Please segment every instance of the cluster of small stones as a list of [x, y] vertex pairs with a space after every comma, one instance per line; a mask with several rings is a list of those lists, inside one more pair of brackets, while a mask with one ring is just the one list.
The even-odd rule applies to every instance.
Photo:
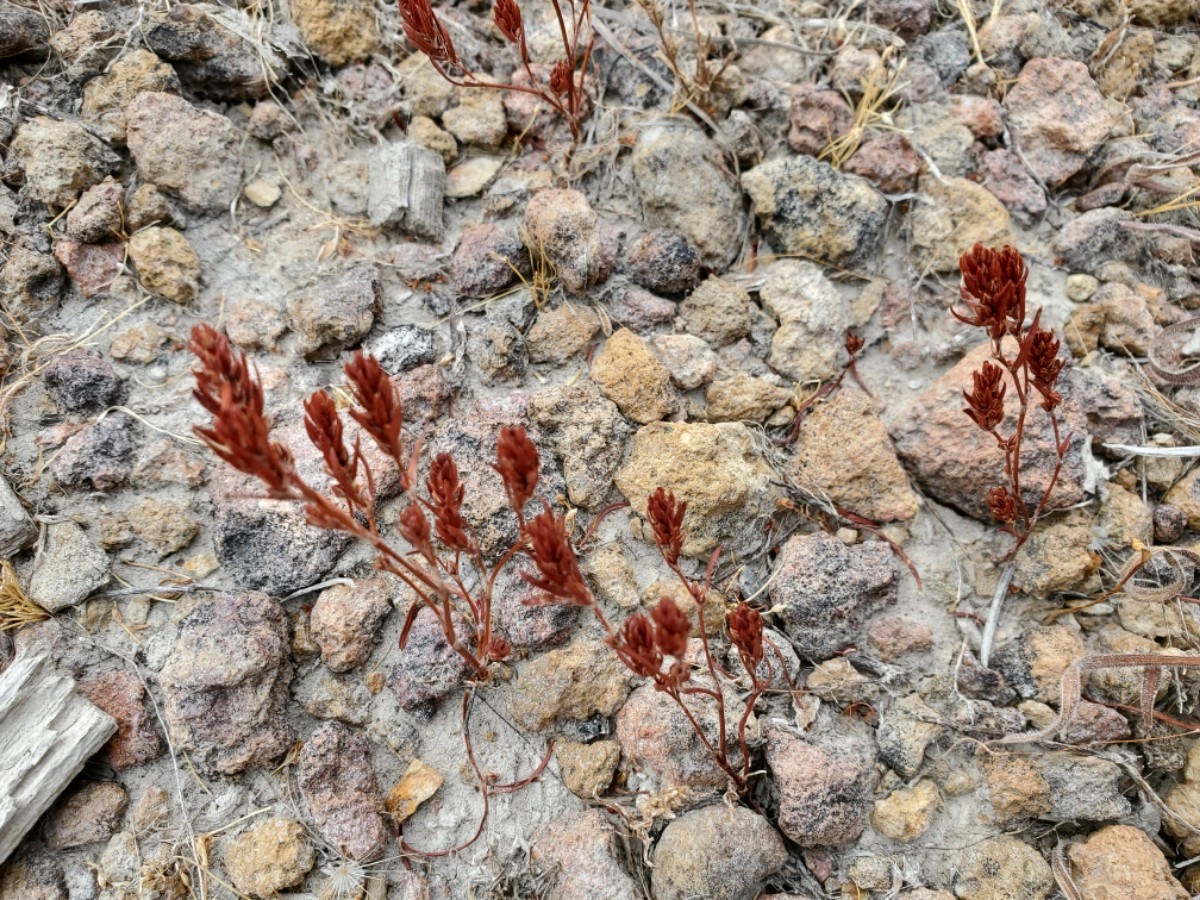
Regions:
[[[1054, 719], [1063, 671], [1091, 653], [1195, 654], [1200, 612], [1124, 594], [1042, 625], [1065, 595], [1099, 595], [1134, 546], [1191, 546], [1200, 527], [1200, 472], [1169, 456], [1130, 464], [1111, 444], [1193, 445], [1197, 387], [1143, 379], [1130, 362], [1198, 307], [1192, 219], [1159, 206], [1195, 193], [1200, 94], [1198, 0], [1013, 0], [965, 26], [958, 10], [921, 0], [876, 0], [839, 20], [818, 0], [747, 19], [707, 10], [698, 25], [737, 49], [710, 90], [676, 93], [638, 9], [594, 46], [594, 143], [569, 149], [566, 127], [524, 94], [454, 88], [397, 37], [396, 22], [364, 0], [293, 0], [271, 23], [231, 5], [8, 5], [0, 16], [0, 274], [5, 452], [0, 489], [0, 549], [27, 595], [54, 617], [0, 636], [0, 672], [17, 653], [46, 653], [119, 731], [0, 870], [0, 900], [184, 898], [200, 879], [260, 899], [284, 893], [405, 898], [508, 896], [747, 900], [834, 896], [980, 900], [1055, 896], [1054, 854], [1082, 897], [1181, 900], [1199, 890], [1200, 820], [1200, 748], [1169, 722], [1142, 722], [1138, 670], [1095, 671], [1055, 753], [979, 747]], [[540, 604], [514, 568], [495, 583], [498, 630], [516, 651], [469, 708], [476, 762], [495, 782], [521, 781], [555, 739], [547, 767], [525, 791], [494, 795], [479, 845], [468, 854], [400, 863], [400, 846], [439, 851], [472, 837], [481, 799], [464, 752], [460, 697], [470, 673], [428, 611], [415, 616], [404, 651], [395, 645], [414, 595], [343, 536], [309, 527], [301, 509], [271, 501], [196, 445], [186, 335], [198, 321], [213, 322], [256, 359], [275, 433], [313, 484], [325, 477], [301, 425], [301, 397], [338, 381], [339, 363], [360, 347], [379, 357], [428, 453], [452, 452], [464, 473], [467, 513], [489, 555], [516, 536], [490, 457], [501, 426], [524, 425], [543, 455], [539, 498], [574, 515], [577, 532], [609, 509], [580, 561], [608, 620], [617, 624], [669, 593], [697, 621], [697, 609], [651, 547], [644, 504], [657, 486], [688, 502], [684, 568], [698, 580], [718, 547], [722, 558], [704, 611], [733, 724], [743, 713], [749, 677], [723, 637], [724, 611], [743, 598], [766, 611], [770, 689], [746, 718], [755, 789], [739, 803], [684, 710], [622, 667], [587, 614]], [[1070, 447], [1042, 525], [1023, 549], [989, 668], [979, 664], [980, 627], [1009, 544], [988, 519], [985, 489], [1001, 480], [1001, 453], [962, 413], [962, 393], [987, 351], [952, 315], [959, 255], [976, 243], [1017, 245], [1031, 262], [1030, 303], [1064, 339], [1062, 428]], [[445, 10], [461, 52], [508, 75], [478, 11]], [[1047, 485], [1056, 454], [1037, 414], [1027, 428], [1026, 485]], [[522, 3], [535, 65], [553, 62], [556, 22], [533, 0]], [[1200, 684], [1186, 672], [1159, 688], [1175, 718], [1189, 718]], [[399, 475], [368, 447], [391, 537]], [[711, 702], [693, 696], [688, 712], [709, 741], [721, 732]], [[852, 361], [846, 332], [866, 341]]]

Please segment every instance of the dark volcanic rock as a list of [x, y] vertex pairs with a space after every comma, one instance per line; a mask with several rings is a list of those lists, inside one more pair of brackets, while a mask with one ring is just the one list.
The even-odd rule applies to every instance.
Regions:
[[885, 543], [877, 542], [849, 546], [825, 532], [793, 536], [785, 545], [778, 560], [779, 576], [771, 582], [770, 595], [796, 651], [803, 657], [816, 661], [829, 660], [842, 646], [855, 641], [865, 620], [896, 600], [896, 573], [891, 551]]
[[119, 402], [122, 384], [111, 364], [101, 353], [78, 348], [54, 358], [48, 365], [45, 372], [46, 381], [64, 407], [69, 411], [98, 410]]

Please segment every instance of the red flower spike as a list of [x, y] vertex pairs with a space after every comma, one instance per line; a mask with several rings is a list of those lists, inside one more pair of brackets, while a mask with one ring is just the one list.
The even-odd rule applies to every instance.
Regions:
[[672, 492], [666, 492], [660, 486], [650, 497], [647, 504], [647, 517], [651, 524], [655, 542], [666, 561], [671, 565], [677, 565], [686, 534], [681, 527], [687, 507], [686, 502], [677, 502]]
[[744, 662], [748, 661], [754, 665], [747, 665], [747, 669], [752, 675], [763, 658], [763, 622], [760, 614], [746, 603], [739, 603], [728, 616], [728, 625], [731, 641], [743, 657]]
[[669, 595], [663, 595], [650, 614], [656, 628], [655, 635], [657, 645], [664, 655], [682, 658], [686, 651], [688, 634], [690, 630], [690, 623], [687, 617], [679, 608]]
[[457, 468], [452, 457], [445, 452], [436, 456], [431, 463], [427, 481], [427, 488], [430, 498], [429, 506], [435, 518], [434, 526], [439, 539], [450, 549], [460, 552], [470, 552], [474, 547], [467, 530], [467, 523], [460, 513], [465, 491], [459, 481]]
[[400, 0], [399, 5], [403, 29], [410, 42], [435, 63], [458, 64], [458, 57], [447, 30], [433, 11], [430, 0]]
[[961, 298], [967, 304], [967, 314], [951, 309], [953, 315], [965, 324], [986, 328], [993, 341], [999, 341], [1005, 334], [1020, 335], [1025, 316], [1027, 267], [1019, 252], [1012, 247], [1006, 246], [997, 251], [977, 244], [960, 258], [960, 269], [962, 276]]
[[501, 429], [497, 447], [497, 463], [492, 466], [500, 474], [511, 508], [522, 519], [525, 505], [532, 498], [538, 483], [540, 461], [537, 449], [523, 428], [506, 427]]
[[432, 545], [430, 526], [420, 507], [414, 502], [405, 508], [398, 517], [397, 525], [400, 535], [415, 550], [422, 554], [431, 565], [438, 565]]
[[193, 430], [217, 456], [237, 470], [259, 479], [267, 488], [269, 497], [276, 499], [292, 497], [291, 485], [295, 475], [292, 457], [287, 448], [269, 438], [270, 429], [264, 414], [262, 387], [243, 354], [234, 350], [226, 337], [205, 323], [199, 323], [192, 329], [189, 346], [200, 366], [192, 372], [197, 383], [192, 396], [214, 417], [210, 428], [197, 427]]
[[527, 524], [526, 533], [531, 545], [530, 554], [539, 574], [523, 572], [522, 576], [530, 585], [544, 592], [551, 598], [583, 606], [592, 606], [594, 599], [584, 579], [574, 550], [567, 535], [565, 521], [547, 508]]
[[493, 8], [493, 19], [498, 29], [505, 38], [512, 43], [520, 45], [524, 40], [524, 32], [521, 12], [515, 0], [495, 0]]
[[[349, 410], [349, 414], [375, 441], [381, 450], [393, 458], [401, 468], [402, 478], [407, 481], [402, 437], [403, 411], [394, 386], [390, 378], [373, 356], [357, 351], [349, 362], [345, 364], [344, 371], [357, 407]], [[412, 485], [404, 484], [406, 490]]]
[[1000, 366], [990, 361], [985, 361], [979, 371], [973, 373], [973, 390], [969, 393], [964, 391], [963, 395], [969, 407], [964, 411], [984, 431], [991, 432], [1003, 421], [1005, 413], [1004, 402], [1007, 386], [1003, 379], [1003, 371]]
[[627, 619], [620, 632], [610, 642], [618, 654], [630, 670], [641, 677], [652, 678], [659, 673], [663, 661], [661, 652], [655, 639], [655, 629], [650, 617], [643, 613], [637, 613]]
[[332, 399], [325, 391], [317, 391], [304, 402], [305, 416], [304, 424], [310, 441], [324, 459], [327, 471], [335, 483], [335, 490], [351, 507], [362, 507], [367, 504], [355, 482], [358, 473], [359, 459], [357, 452], [352, 455], [345, 444], [342, 422]]

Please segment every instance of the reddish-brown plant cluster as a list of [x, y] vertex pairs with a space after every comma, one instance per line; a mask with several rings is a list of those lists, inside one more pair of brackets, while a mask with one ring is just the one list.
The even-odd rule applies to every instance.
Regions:
[[[430, 458], [423, 486], [416, 475], [423, 442], [405, 437], [403, 410], [391, 380], [372, 356], [357, 352], [343, 369], [354, 404], [346, 413], [399, 469], [404, 502], [394, 529], [408, 548], [397, 548], [385, 537], [377, 516], [376, 479], [357, 436], [348, 444], [346, 425], [330, 393], [319, 389], [304, 402], [306, 434], [323, 459], [329, 484], [320, 488], [303, 480], [287, 447], [271, 439], [261, 385], [246, 358], [217, 330], [202, 324], [193, 329], [190, 346], [197, 359], [195, 397], [214, 418], [195, 433], [230, 466], [261, 481], [271, 499], [300, 502], [313, 526], [345, 532], [369, 544], [377, 552], [376, 566], [402, 580], [417, 595], [401, 630], [400, 647], [404, 647], [418, 611], [425, 607], [436, 616], [448, 645], [468, 663], [477, 681], [487, 680], [492, 664], [509, 658], [512, 647], [494, 631], [492, 593], [499, 572], [520, 557], [533, 564], [521, 577], [538, 592], [528, 604], [561, 603], [590, 609], [620, 660], [636, 675], [649, 679], [678, 704], [737, 792], [747, 795], [752, 765], [746, 726], [774, 670], [765, 658], [762, 615], [743, 602], [728, 617], [729, 638], [749, 677], [750, 693], [737, 724], [727, 721], [726, 694], [720, 684], [730, 676], [714, 657], [705, 613], [712, 596], [711, 583], [720, 548], [712, 555], [702, 583], [689, 579], [681, 569], [686, 504], [660, 488], [649, 499], [647, 516], [659, 552], [695, 604], [700, 644], [697, 659], [688, 649], [691, 620], [672, 597], [664, 595], [651, 611], [634, 614], [618, 629], [609, 624], [583, 574], [567, 522], [543, 501], [541, 511], [529, 518], [524, 511], [538, 488], [540, 460], [535, 444], [521, 427], [501, 429], [493, 468], [500, 479], [518, 527], [517, 539], [494, 559], [485, 559], [473, 526], [463, 512], [465, 489], [454, 457], [442, 452]], [[689, 706], [699, 701], [715, 704], [719, 733], [710, 739]], [[464, 734], [469, 759], [474, 764], [468, 729], [470, 687], [463, 700]], [[484, 786], [485, 816], [488, 796], [526, 783]]]
[[[1016, 538], [1013, 554], [1023, 544], [1043, 512], [1059, 476], [1071, 437], [1060, 437], [1057, 409], [1063, 400], [1055, 387], [1065, 362], [1059, 358], [1060, 343], [1051, 331], [1040, 326], [1041, 309], [1026, 327], [1026, 283], [1029, 271], [1019, 252], [1008, 245], [996, 251], [977, 244], [959, 260], [962, 277], [960, 295], [966, 310], [952, 309], [954, 316], [966, 324], [985, 330], [991, 341], [991, 358], [972, 374], [972, 389], [964, 391], [965, 413], [981, 430], [993, 436], [1004, 455], [1006, 484], [990, 488], [985, 499], [989, 509], [1004, 531]], [[1029, 503], [1022, 494], [1022, 448], [1031, 408], [1035, 402], [1048, 416], [1054, 440], [1055, 466], [1037, 502]], [[1008, 431], [1001, 431], [1008, 414], [1007, 397], [1015, 399], [1015, 422]]]
[[[552, 596], [572, 597], [586, 605], [590, 596], [562, 520], [548, 509], [527, 521], [524, 508], [536, 492], [540, 462], [536, 447], [522, 428], [501, 430], [495, 466], [518, 524], [518, 538], [494, 563], [483, 559], [474, 529], [462, 512], [465, 492], [455, 460], [449, 454], [439, 453], [430, 460], [423, 493], [418, 490], [416, 474], [421, 441], [405, 441], [403, 411], [392, 382], [374, 357], [358, 352], [343, 368], [355, 404], [347, 414], [399, 468], [407, 503], [397, 518], [396, 530], [413, 552], [398, 551], [383, 537], [376, 515], [375, 479], [357, 438], [348, 446], [344, 423], [331, 394], [319, 389], [304, 402], [306, 434], [324, 462], [331, 486], [323, 491], [302, 479], [287, 448], [270, 438], [261, 387], [244, 355], [232, 349], [226, 337], [207, 325], [197, 325], [190, 343], [197, 360], [195, 397], [213, 417], [212, 425], [195, 429], [208, 446], [235, 469], [261, 480], [269, 498], [302, 502], [311, 525], [346, 532], [370, 544], [379, 554], [375, 565], [403, 580], [417, 595], [401, 634], [402, 647], [419, 609], [427, 606], [437, 617], [449, 645], [468, 662], [478, 678], [487, 678], [489, 664], [509, 655], [509, 645], [493, 633], [492, 592], [498, 571], [519, 555], [530, 556], [540, 575], [534, 584]], [[468, 621], [473, 633], [461, 636], [457, 624]], [[466, 567], [475, 567], [475, 579], [466, 579]], [[472, 592], [463, 586], [470, 581], [481, 585]]]
[[456, 49], [444, 24], [434, 11], [430, 0], [399, 0], [402, 25], [409, 42], [427, 56], [435, 70], [445, 79], [456, 86], [515, 91], [534, 95], [566, 119], [574, 139], [578, 140], [586, 106], [584, 86], [594, 40], [592, 32], [590, 0], [568, 0], [565, 11], [560, 0], [551, 0], [563, 46], [563, 56], [550, 67], [548, 73], [540, 75], [530, 56], [523, 16], [516, 0], [494, 0], [492, 17], [498, 31], [515, 48], [518, 61], [527, 83], [488, 81], [472, 70]]
[[[711, 579], [721, 548], [713, 552], [703, 582], [691, 581], [681, 569], [679, 559], [686, 537], [683, 525], [687, 504], [676, 500], [673, 494], [659, 487], [647, 502], [647, 514], [653, 538], [664, 561], [687, 590], [695, 606], [700, 645], [699, 659], [695, 664], [705, 676], [693, 679], [692, 666], [686, 658], [690, 621], [670, 595], [663, 595], [651, 611], [631, 615], [619, 633], [609, 633], [608, 641], [631, 672], [651, 680], [656, 688], [675, 700], [702, 741], [739, 793], [745, 794], [749, 787], [751, 760], [746, 730], [750, 715], [771, 678], [773, 665], [764, 665], [762, 614], [747, 604], [739, 603], [727, 617], [729, 638], [750, 679], [751, 687], [744, 711], [735, 727], [728, 721], [725, 696], [719, 685], [724, 671], [713, 656], [706, 620], [706, 604], [711, 603]], [[715, 741], [710, 739], [693, 715], [688, 699], [705, 698], [715, 705], [718, 733]], [[740, 764], [733, 755], [734, 747], [741, 751]]]

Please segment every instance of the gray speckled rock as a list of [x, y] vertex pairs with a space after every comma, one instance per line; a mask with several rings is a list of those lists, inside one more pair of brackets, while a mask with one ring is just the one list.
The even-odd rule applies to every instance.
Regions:
[[84, 600], [108, 580], [110, 564], [107, 554], [91, 540], [78, 525], [68, 521], [48, 525], [46, 540], [41, 557], [29, 581], [28, 592], [30, 598], [49, 612], [58, 612]]
[[7, 166], [7, 175], [23, 174], [26, 193], [30, 199], [53, 207], [62, 208], [73, 202], [81, 191], [99, 182], [117, 166], [119, 157], [85, 128], [72, 122], [37, 117], [25, 122], [18, 130], [10, 145]]
[[760, 294], [764, 308], [778, 319], [780, 324], [772, 339], [770, 361], [774, 368], [801, 382], [823, 380], [837, 374], [847, 357], [843, 338], [849, 325], [847, 306], [834, 284], [824, 275], [820, 266], [805, 260], [787, 259], [774, 264], [769, 270]]
[[778, 728], [768, 729], [766, 759], [780, 791], [779, 827], [791, 840], [804, 847], [846, 845], [858, 839], [866, 825], [879, 777], [875, 767], [875, 748], [870, 738], [857, 730], [825, 727], [809, 738], [803, 739]]
[[[447, 642], [438, 617], [429, 608], [422, 608], [416, 615], [405, 645], [399, 652], [399, 661], [388, 676], [388, 684], [403, 709], [423, 719], [431, 716], [437, 700], [456, 689], [471, 671], [470, 665]], [[466, 620], [456, 616], [454, 620], [456, 633], [467, 636], [471, 631]]]
[[336, 351], [355, 344], [367, 334], [379, 310], [382, 296], [378, 270], [372, 264], [364, 263], [318, 275], [290, 291], [286, 301], [289, 322], [297, 335], [297, 352], [308, 355], [320, 350]]
[[388, 834], [379, 811], [384, 803], [373, 764], [370, 744], [361, 733], [337, 722], [328, 722], [318, 728], [305, 744], [299, 760], [297, 778], [302, 795], [313, 817], [315, 826], [325, 841], [341, 853], [359, 861], [371, 861], [382, 855], [388, 843]]
[[211, 111], [198, 109], [186, 100], [173, 94], [146, 91], [131, 100], [126, 111], [126, 140], [140, 177], [179, 199], [191, 212], [216, 214], [227, 211], [238, 194], [242, 172], [238, 150], [242, 137], [236, 126], [227, 118]]
[[809, 156], [800, 155], [769, 161], [743, 174], [741, 183], [753, 199], [755, 210], [763, 227], [783, 251], [843, 265], [856, 265], [875, 256], [883, 240], [888, 210], [887, 200], [864, 178], [841, 173], [832, 167]]
[[647, 224], [653, 227], [671, 228], [681, 233], [698, 252], [703, 264], [719, 272], [728, 267], [740, 250], [744, 216], [741, 193], [732, 175], [720, 165], [721, 151], [703, 132], [691, 125], [676, 120], [652, 124], [641, 131], [631, 159], [634, 176]]
[[591, 900], [642, 900], [644, 893], [618, 861], [614, 848], [614, 828], [602, 810], [593, 808], [560, 816], [535, 835], [532, 853], [534, 864], [551, 876], [552, 886], [546, 900], [576, 900], [587, 897]]
[[687, 900], [702, 896], [711, 900], [751, 900], [758, 896], [763, 878], [776, 872], [789, 859], [783, 840], [766, 819], [744, 807], [732, 807], [719, 804], [687, 812], [667, 825], [655, 847], [652, 885], [656, 900]]
[[552, 264], [564, 287], [572, 293], [580, 293], [597, 280], [601, 270], [601, 242], [598, 216], [580, 191], [551, 189], [539, 192], [530, 200], [525, 212], [524, 223], [531, 254], [535, 260], [541, 253]]
[[1091, 153], [1100, 147], [1118, 121], [1118, 116], [1082, 62], [1048, 57], [1031, 59], [1026, 63], [1004, 100], [1010, 129], [1031, 169], [1042, 181], [1055, 185], [1081, 171]]
[[284, 752], [292, 742], [292, 731], [285, 714], [292, 672], [287, 618], [277, 601], [262, 593], [250, 592], [241, 594], [223, 593], [201, 603], [182, 621], [178, 637], [158, 680], [163, 690], [165, 719], [176, 751], [186, 751], [199, 770], [211, 774], [235, 774], [254, 764], [263, 763]]
[[11, 559], [17, 553], [36, 539], [38, 531], [31, 518], [22, 505], [19, 498], [4, 478], [0, 477], [0, 557]]
[[780, 619], [796, 650], [802, 657], [815, 661], [829, 660], [842, 646], [855, 640], [867, 618], [896, 600], [896, 572], [890, 548], [880, 541], [849, 546], [823, 531], [811, 534], [794, 536], [785, 544], [778, 561], [778, 575], [771, 583], [769, 590], [772, 601], [779, 609]]

